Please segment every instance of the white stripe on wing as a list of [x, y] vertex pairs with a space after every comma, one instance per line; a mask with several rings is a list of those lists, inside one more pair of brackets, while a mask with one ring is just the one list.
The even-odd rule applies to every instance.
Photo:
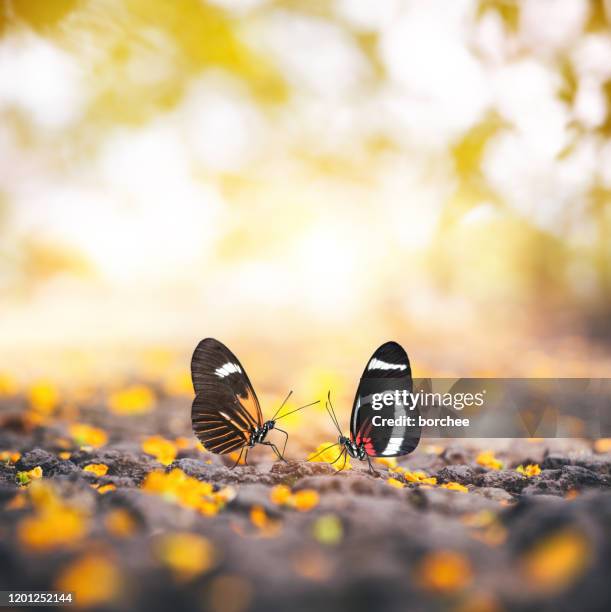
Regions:
[[376, 369], [383, 370], [403, 370], [407, 369], [407, 365], [403, 364], [398, 364], [386, 362], [373, 357], [368, 365], [368, 370]]

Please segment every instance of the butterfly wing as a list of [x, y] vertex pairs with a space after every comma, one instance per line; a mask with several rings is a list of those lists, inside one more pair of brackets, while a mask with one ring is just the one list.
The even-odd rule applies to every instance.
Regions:
[[[418, 444], [421, 432], [418, 427], [374, 425], [373, 419], [377, 414], [382, 418], [396, 419], [402, 416], [418, 417], [417, 410], [409, 410], [409, 402], [404, 402], [403, 392], [411, 393], [413, 384], [409, 359], [404, 349], [397, 342], [387, 342], [378, 348], [367, 363], [359, 384], [353, 406], [350, 425], [352, 441], [364, 445], [366, 451], [369, 456], [400, 456], [412, 452]], [[377, 409], [373, 408], [373, 395], [393, 393], [393, 400]], [[401, 396], [397, 399], [395, 394], [397, 390]]]
[[196, 395], [192, 409], [192, 424], [195, 434], [208, 451], [219, 454], [229, 453], [248, 444], [251, 432], [263, 424], [262, 414], [258, 400], [246, 372], [235, 355], [222, 343], [212, 338], [208, 338], [201, 341], [195, 350], [191, 364], [192, 379]]

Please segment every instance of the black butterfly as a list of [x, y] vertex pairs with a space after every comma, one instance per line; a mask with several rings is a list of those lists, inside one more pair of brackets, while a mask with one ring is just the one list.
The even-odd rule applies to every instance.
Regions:
[[[277, 420], [316, 403], [309, 404], [276, 418], [291, 395], [292, 390], [272, 418], [264, 422], [259, 402], [247, 374], [237, 358], [224, 344], [210, 337], [201, 341], [194, 352], [191, 364], [192, 381], [196, 395], [192, 408], [192, 424], [194, 432], [207, 451], [217, 454], [227, 454], [240, 449], [240, 454], [235, 465], [239, 463], [243, 453], [246, 452], [245, 461], [249, 450], [257, 444], [270, 446], [280, 460], [284, 460], [284, 452], [288, 438], [287, 432], [276, 427]], [[273, 428], [286, 435], [282, 454], [274, 443], [265, 440], [268, 434]]]
[[344, 462], [340, 470], [344, 468], [347, 456], [363, 461], [367, 460], [370, 470], [374, 472], [370, 457], [394, 457], [409, 454], [417, 447], [421, 434], [420, 427], [394, 426], [376, 426], [373, 420], [375, 416], [385, 419], [389, 418], [396, 419], [403, 416], [410, 416], [418, 419], [418, 411], [409, 409], [409, 402], [403, 402], [403, 395], [376, 409], [372, 407], [374, 395], [411, 393], [413, 384], [409, 359], [404, 349], [397, 342], [387, 342], [378, 348], [369, 360], [362, 375], [353, 404], [350, 423], [350, 438], [344, 436], [332, 406], [329, 392], [326, 409], [339, 433], [338, 442], [327, 447], [309, 459], [311, 460], [328, 449], [338, 446], [342, 447], [340, 453], [332, 464], [344, 457]]

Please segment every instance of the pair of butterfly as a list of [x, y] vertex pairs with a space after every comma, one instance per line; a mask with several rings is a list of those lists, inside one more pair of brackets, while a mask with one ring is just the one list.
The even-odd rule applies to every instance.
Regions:
[[[191, 366], [193, 384], [196, 395], [192, 409], [192, 424], [194, 432], [206, 450], [217, 454], [240, 453], [235, 465], [257, 444], [269, 446], [282, 461], [288, 437], [287, 432], [277, 427], [277, 421], [294, 412], [318, 403], [314, 402], [278, 416], [292, 392], [287, 397], [271, 419], [264, 421], [258, 399], [244, 369], [235, 355], [223, 343], [208, 337], [200, 342], [193, 355]], [[350, 423], [350, 437], [344, 436], [330, 401], [330, 393], [325, 406], [339, 434], [338, 442], [325, 448], [311, 459], [336, 446], [341, 449], [334, 463], [343, 457], [345, 466], [347, 456], [367, 462], [372, 471], [371, 457], [392, 457], [408, 454], [417, 447], [420, 437], [420, 430], [390, 427], [373, 427], [373, 417], [377, 414], [386, 417], [397, 418], [408, 413], [409, 409], [397, 399], [391, 399], [395, 390], [411, 392], [412, 384], [410, 363], [405, 350], [396, 342], [387, 342], [377, 349], [367, 363], [355, 396]], [[382, 410], [372, 408], [372, 396], [383, 391], [391, 393]], [[282, 452], [266, 437], [274, 429], [286, 435]]]

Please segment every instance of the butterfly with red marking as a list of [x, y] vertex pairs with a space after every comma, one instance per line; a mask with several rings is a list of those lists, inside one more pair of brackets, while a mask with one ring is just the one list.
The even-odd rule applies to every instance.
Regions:
[[[340, 453], [332, 463], [344, 459], [340, 472], [344, 467], [348, 456], [368, 462], [370, 471], [375, 472], [370, 458], [395, 457], [411, 453], [419, 443], [421, 431], [417, 425], [418, 419], [418, 409], [410, 409], [410, 402], [405, 400], [412, 391], [413, 385], [410, 362], [405, 350], [397, 342], [387, 342], [379, 347], [370, 358], [361, 377], [354, 401], [350, 421], [350, 438], [344, 435], [332, 405], [329, 391], [326, 407], [332, 421], [339, 433], [338, 442], [325, 448], [309, 459], [314, 459], [319, 455], [336, 446], [340, 447]], [[376, 425], [376, 423], [399, 422], [407, 417], [412, 417], [416, 424], [412, 427], [401, 425]], [[375, 416], [381, 417], [376, 421]]]
[[[234, 467], [240, 462], [243, 453], [246, 452], [245, 463], [249, 451], [257, 444], [271, 447], [279, 459], [283, 460], [289, 433], [275, 426], [277, 421], [299, 410], [318, 403], [314, 402], [278, 416], [291, 395], [291, 391], [271, 419], [264, 421], [259, 402], [245, 370], [237, 358], [224, 344], [212, 338], [206, 338], [199, 343], [194, 352], [191, 364], [192, 380], [196, 396], [192, 406], [192, 425], [195, 434], [207, 451], [217, 454], [226, 454], [239, 451], [239, 456]], [[282, 453], [273, 442], [267, 440], [268, 433], [274, 429], [286, 435]]]

